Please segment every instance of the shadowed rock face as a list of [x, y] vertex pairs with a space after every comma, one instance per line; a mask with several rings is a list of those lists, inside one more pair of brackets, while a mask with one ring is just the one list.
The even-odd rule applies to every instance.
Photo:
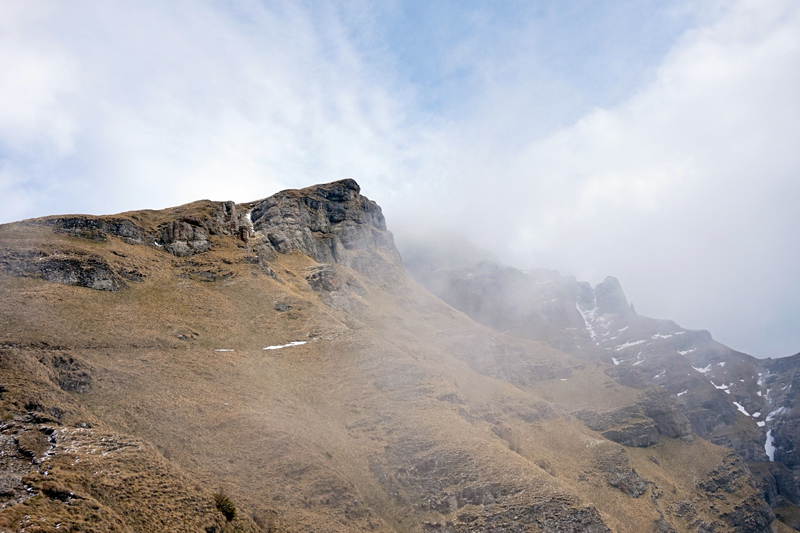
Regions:
[[41, 251], [23, 251], [19, 252], [0, 252], [0, 267], [3, 271], [26, 277], [36, 277], [52, 282], [68, 285], [81, 286], [104, 291], [117, 291], [126, 286], [120, 277], [103, 258], [92, 254], [68, 252], [64, 253], [58, 251], [49, 254]]
[[130, 220], [119, 218], [100, 219], [95, 217], [81, 216], [63, 216], [44, 219], [46, 225], [53, 226], [56, 231], [66, 233], [74, 236], [97, 241], [105, 241], [109, 234], [118, 237], [131, 244], [144, 244], [147, 240], [146, 231]]

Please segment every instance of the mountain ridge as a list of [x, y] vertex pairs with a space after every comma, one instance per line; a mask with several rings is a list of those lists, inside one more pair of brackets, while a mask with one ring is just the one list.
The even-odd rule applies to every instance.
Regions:
[[[783, 485], [793, 505], [797, 505], [796, 488], [800, 475], [793, 453], [796, 446], [796, 401], [784, 391], [791, 392], [798, 356], [770, 359], [758, 359], [715, 342], [707, 330], [685, 330], [672, 321], [651, 319], [637, 315], [627, 300], [618, 279], [609, 277], [595, 287], [554, 271], [534, 270], [524, 272], [486, 259], [439, 268], [449, 259], [435, 260], [436, 247], [419, 246], [406, 256], [408, 272], [435, 294], [478, 321], [506, 334], [542, 340], [572, 355], [614, 363], [607, 373], [631, 386], [660, 385], [670, 392], [690, 419], [694, 433], [735, 450], [751, 464], [777, 460], [778, 464], [757, 467], [761, 470], [792, 469], [794, 481]], [[779, 507], [787, 500], [766, 489], [772, 503]], [[764, 476], [765, 487], [776, 484], [769, 473]]]
[[[0, 528], [56, 531], [55, 521], [71, 528], [98, 531], [259, 531], [783, 531], [744, 462], [732, 451], [688, 434], [687, 417], [665, 391], [606, 373], [621, 366], [597, 357], [580, 357], [553, 346], [554, 326], [542, 321], [536, 327], [553, 335], [542, 339], [514, 338], [477, 323], [408, 279], [378, 205], [362, 196], [356, 182], [345, 180], [277, 194], [248, 204], [202, 201], [161, 211], [142, 211], [102, 217], [78, 216], [49, 217], [0, 226], [0, 387], [0, 403], [7, 419], [0, 424], [4, 471]], [[650, 446], [626, 446], [607, 437], [641, 431]], [[214, 498], [214, 489], [240, 510], [230, 521]], [[604, 309], [621, 310], [613, 289], [601, 298]], [[773, 475], [773, 493], [785, 492], [786, 478]], [[558, 320], [578, 321], [581, 309], [565, 310]], [[189, 499], [175, 497], [185, 485]]]

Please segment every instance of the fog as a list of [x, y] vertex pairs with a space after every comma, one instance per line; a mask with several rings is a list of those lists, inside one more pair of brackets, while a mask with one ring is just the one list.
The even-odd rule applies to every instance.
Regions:
[[280, 2], [237, 0], [229, 2], [3, 2], [0, 12], [0, 223], [57, 213], [107, 213], [172, 206], [200, 199], [251, 201], [279, 191], [352, 176], [365, 194], [380, 204], [400, 244], [421, 232], [458, 233], [513, 266], [551, 268], [593, 283], [615, 275], [641, 315], [672, 319], [687, 328], [708, 329], [720, 342], [759, 357], [786, 356], [800, 351], [800, 233], [794, 216], [800, 182], [800, 5], [792, 1], [615, 2], [612, 7], [580, 2], [503, 3], [503, 8], [476, 2]]

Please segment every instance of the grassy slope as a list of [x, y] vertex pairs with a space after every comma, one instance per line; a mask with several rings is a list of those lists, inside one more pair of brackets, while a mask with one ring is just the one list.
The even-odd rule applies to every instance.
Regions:
[[[727, 456], [727, 451], [700, 440], [687, 444], [668, 439], [648, 449], [625, 449], [631, 467], [651, 484], [648, 494], [635, 499], [609, 486], [599, 461], [624, 449], [584, 427], [568, 413], [581, 407], [610, 408], [634, 403], [637, 391], [618, 385], [602, 373], [603, 366], [578, 361], [539, 343], [507, 340], [445, 305], [399, 273], [384, 289], [352, 272], [341, 272], [365, 289], [345, 296], [350, 311], [330, 307], [305, 283], [304, 272], [315, 264], [300, 254], [279, 257], [271, 265], [282, 283], [260, 272], [246, 246], [229, 238], [213, 238], [213, 252], [180, 260], [154, 248], [124, 244], [116, 238], [95, 242], [57, 234], [35, 226], [0, 226], [4, 249], [44, 248], [64, 252], [77, 250], [102, 256], [115, 268], [137, 269], [146, 279], [113, 293], [0, 274], [1, 344], [16, 346], [10, 355], [39, 357], [44, 342], [91, 368], [90, 392], [52, 401], [75, 402], [106, 431], [152, 442], [169, 461], [152, 459], [200, 482], [198, 502], [207, 491], [224, 490], [261, 523], [292, 531], [421, 530], [422, 522], [466, 521], [484, 511], [473, 503], [449, 503], [463, 488], [490, 484], [505, 503], [492, 508], [499, 513], [563, 498], [566, 506], [594, 505], [614, 531], [643, 531], [664, 515], [677, 531], [694, 531], [698, 519], [707, 523], [755, 491], [744, 482], [734, 486], [734, 494], [715, 499], [696, 487]], [[510, 383], [532, 363], [536, 369], [556, 369], [559, 377]], [[151, 508], [169, 517], [169, 491], [153, 491]], [[197, 273], [211, 270], [224, 280], [205, 283]], [[262, 348], [300, 340], [308, 344], [271, 351]], [[694, 510], [688, 514], [676, 511], [681, 502], [690, 502]], [[139, 217], [149, 224], [163, 216], [150, 212]], [[119, 518], [134, 527], [144, 519]], [[290, 308], [276, 311], [277, 302]]]

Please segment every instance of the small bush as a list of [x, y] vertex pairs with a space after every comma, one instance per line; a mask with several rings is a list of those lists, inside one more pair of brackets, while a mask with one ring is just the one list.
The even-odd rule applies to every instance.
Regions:
[[235, 505], [230, 498], [222, 494], [218, 493], [214, 495], [217, 509], [225, 516], [228, 521], [232, 521], [236, 516], [237, 510]]

